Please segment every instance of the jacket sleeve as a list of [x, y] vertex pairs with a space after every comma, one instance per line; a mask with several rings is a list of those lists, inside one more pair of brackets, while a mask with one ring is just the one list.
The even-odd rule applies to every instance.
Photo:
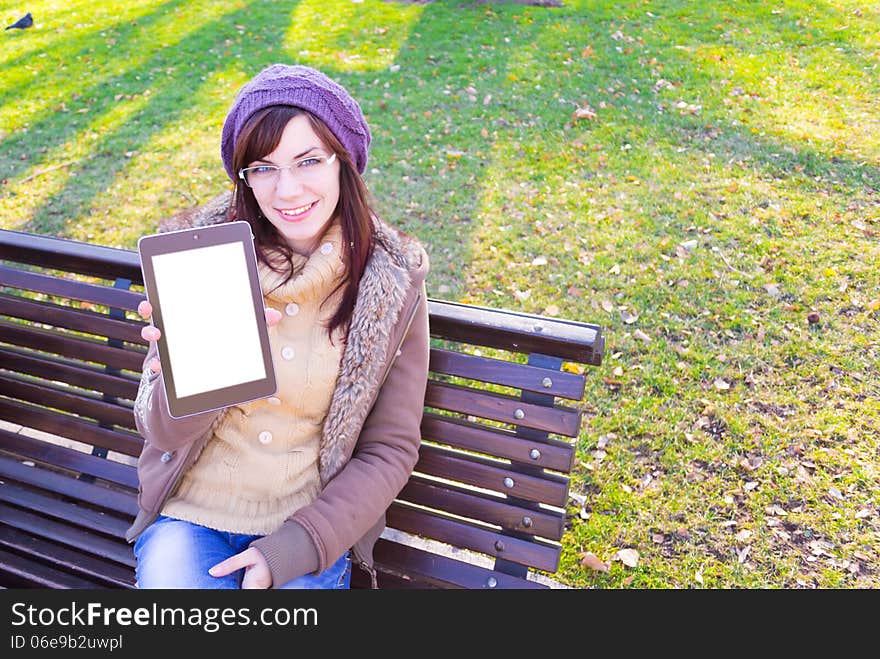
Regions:
[[134, 416], [137, 429], [145, 441], [162, 450], [173, 451], [187, 445], [207, 432], [221, 411], [212, 411], [177, 419], [172, 417], [169, 411], [162, 372], [155, 374], [148, 365], [154, 358], [158, 358], [158, 350], [156, 342], [151, 342], [143, 364], [143, 370], [138, 392], [134, 405]]
[[417, 461], [429, 361], [429, 335], [427, 302], [423, 283], [420, 298], [411, 325], [373, 406], [363, 425], [351, 459], [325, 487], [314, 503], [300, 509], [277, 531], [253, 542], [268, 561], [275, 587], [305, 573], [323, 571], [373, 527], [405, 485]]

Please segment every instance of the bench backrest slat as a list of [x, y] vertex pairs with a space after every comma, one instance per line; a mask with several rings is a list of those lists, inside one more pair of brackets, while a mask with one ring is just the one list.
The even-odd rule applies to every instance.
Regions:
[[139, 328], [130, 321], [112, 318], [107, 315], [44, 302], [29, 300], [12, 295], [0, 294], [0, 315], [5, 315], [55, 327], [84, 332], [106, 338], [142, 344]]
[[459, 419], [426, 411], [421, 424], [423, 440], [445, 444], [452, 447], [489, 455], [537, 467], [564, 472], [570, 471], [575, 452], [574, 447], [570, 444], [555, 440], [537, 442], [519, 437], [512, 431], [502, 428], [493, 428]]
[[4, 286], [36, 292], [63, 298], [134, 311], [144, 296], [127, 290], [72, 280], [68, 278], [53, 276], [0, 265], [0, 286]]
[[484, 418], [505, 423], [519, 425], [571, 437], [578, 434], [581, 415], [577, 410], [560, 406], [547, 407], [525, 403], [519, 399], [504, 395], [491, 393], [457, 385], [429, 381], [425, 399], [425, 406]]
[[0, 321], [0, 336], [3, 336], [3, 340], [11, 344], [43, 351], [67, 357], [106, 365], [112, 368], [140, 372], [146, 350], [141, 352], [113, 347], [85, 337], [73, 338], [74, 335], [60, 331], [26, 326], [22, 324]]
[[101, 392], [110, 396], [133, 401], [138, 393], [139, 378], [107, 374], [105, 370], [88, 364], [67, 361], [55, 356], [8, 348], [0, 348], [0, 368], [57, 382], [62, 382], [85, 389]]
[[510, 504], [502, 497], [479, 491], [469, 491], [446, 483], [440, 484], [425, 479], [416, 474], [411, 478], [398, 497], [402, 501], [425, 507], [445, 510], [454, 515], [484, 521], [508, 530], [531, 534], [553, 540], [561, 540], [564, 528], [564, 515], [560, 512], [551, 512], [545, 509], [537, 509], [525, 508]]
[[501, 466], [495, 466], [475, 456], [469, 456], [429, 445], [422, 445], [415, 470], [420, 473], [439, 478], [451, 480], [534, 502], [558, 506], [565, 506], [568, 483], [568, 479], [551, 480], [551, 475], [547, 474], [542, 478], [523, 475]]
[[67, 388], [58, 388], [44, 384], [34, 384], [18, 378], [0, 376], [0, 395], [7, 396], [22, 401], [74, 414], [80, 417], [92, 419], [104, 424], [111, 424], [136, 431], [132, 408], [107, 402], [85, 392]]
[[559, 548], [502, 535], [494, 530], [401, 504], [396, 502], [390, 508], [387, 515], [390, 525], [400, 530], [420, 534], [441, 542], [451, 542], [458, 546], [492, 556], [503, 555], [506, 559], [522, 565], [553, 572], [558, 568]]
[[462, 304], [429, 300], [430, 328], [431, 336], [448, 339], [464, 343], [524, 353], [549, 353], [578, 363], [594, 364], [601, 360], [604, 343], [598, 326], [585, 323], [553, 319], [529, 314], [498, 310]]
[[527, 390], [573, 400], [581, 400], [585, 390], [585, 376], [557, 371], [549, 375], [546, 369], [448, 350], [432, 348], [429, 367], [432, 372], [461, 377], [523, 390]]

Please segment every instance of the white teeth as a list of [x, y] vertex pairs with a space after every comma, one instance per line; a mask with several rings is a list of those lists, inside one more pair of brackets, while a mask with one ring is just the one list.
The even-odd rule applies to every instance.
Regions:
[[295, 216], [303, 213], [314, 205], [314, 202], [298, 208], [281, 210], [280, 211], [283, 215], [288, 216]]

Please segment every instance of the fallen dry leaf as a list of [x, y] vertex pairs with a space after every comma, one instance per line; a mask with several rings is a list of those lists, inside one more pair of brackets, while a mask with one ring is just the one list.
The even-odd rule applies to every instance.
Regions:
[[743, 529], [736, 534], [735, 539], [739, 542], [743, 542], [752, 536], [752, 531], [747, 529]]
[[578, 120], [595, 120], [599, 117], [592, 108], [588, 107], [578, 107], [573, 114], [573, 117]]
[[635, 329], [633, 333], [634, 338], [642, 341], [647, 344], [651, 342], [651, 339], [646, 333], [639, 329]]
[[721, 391], [725, 391], [730, 389], [730, 384], [724, 380], [719, 378], [714, 381], [715, 388]]
[[639, 559], [639, 554], [636, 550], [627, 548], [625, 549], [618, 550], [615, 555], [618, 560], [619, 560], [625, 565], [629, 567], [637, 567]]
[[609, 313], [613, 313], [614, 307], [613, 303], [607, 300], [603, 300], [601, 303], [602, 309]]
[[582, 553], [581, 566], [586, 567], [599, 572], [608, 573], [610, 570], [610, 565], [607, 563], [602, 561], [594, 554], [590, 552]]

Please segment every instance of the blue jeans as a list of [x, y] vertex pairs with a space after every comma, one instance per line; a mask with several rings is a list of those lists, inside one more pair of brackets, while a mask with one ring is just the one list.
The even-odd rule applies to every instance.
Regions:
[[[208, 569], [221, 561], [245, 550], [251, 542], [261, 536], [218, 531], [189, 522], [160, 515], [138, 538], [134, 546], [134, 553], [137, 560], [136, 574], [138, 588], [225, 589], [240, 589], [244, 573], [243, 569], [222, 577], [214, 577], [208, 574]], [[350, 552], [345, 552], [335, 563], [318, 575], [306, 574], [281, 585], [285, 589], [346, 589], [350, 588], [351, 564]]]

